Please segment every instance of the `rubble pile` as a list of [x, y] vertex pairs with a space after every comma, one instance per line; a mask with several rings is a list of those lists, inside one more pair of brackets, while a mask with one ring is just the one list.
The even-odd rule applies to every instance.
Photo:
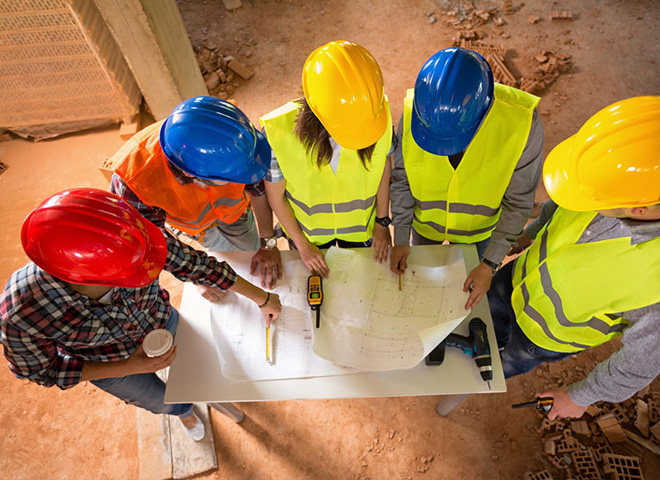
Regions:
[[239, 78], [246, 80], [252, 77], [253, 73], [249, 68], [232, 56], [223, 56], [222, 53], [218, 52], [218, 48], [212, 45], [208, 45], [203, 47], [195, 49], [196, 57], [202, 74], [208, 90], [211, 95], [227, 100], [241, 84], [238, 80]]
[[525, 472], [525, 480], [551, 480], [556, 479], [589, 480], [613, 479], [620, 480], [644, 480], [643, 472], [640, 458], [646, 450], [660, 454], [660, 406], [649, 392], [648, 386], [634, 397], [619, 404], [613, 404], [602, 402], [590, 406], [582, 420], [560, 419], [551, 421], [543, 414], [541, 424], [537, 431], [542, 437], [544, 449], [544, 458], [551, 464], [548, 469], [537, 472]]
[[[556, 53], [552, 51], [544, 51], [535, 56], [536, 70], [532, 73], [516, 79], [505, 62], [507, 50], [502, 44], [487, 43], [482, 40], [488, 37], [488, 33], [478, 28], [492, 22], [494, 34], [504, 39], [511, 38], [510, 33], [502, 28], [506, 23], [504, 16], [515, 14], [518, 8], [514, 6], [512, 0], [505, 0], [500, 9], [493, 7], [486, 9], [477, 9], [471, 1], [463, 1], [453, 8], [449, 2], [444, 2], [443, 14], [451, 18], [448, 22], [450, 26], [459, 31], [452, 41], [453, 46], [469, 49], [477, 52], [486, 58], [492, 68], [495, 81], [502, 84], [519, 88], [524, 91], [535, 94], [539, 94], [554, 82], [560, 74], [569, 71], [572, 66], [571, 55]], [[566, 10], [556, 11], [552, 10], [550, 14], [551, 20], [572, 20], [573, 16], [571, 12]], [[530, 15], [527, 20], [531, 24], [536, 24], [541, 20], [539, 16]]]
[[521, 77], [518, 81], [519, 88], [524, 91], [535, 94], [539, 93], [552, 84], [558, 78], [560, 74], [569, 71], [573, 64], [571, 55], [565, 54], [557, 54], [551, 51], [544, 51], [534, 57], [537, 64], [537, 68], [536, 72], [526, 77]]

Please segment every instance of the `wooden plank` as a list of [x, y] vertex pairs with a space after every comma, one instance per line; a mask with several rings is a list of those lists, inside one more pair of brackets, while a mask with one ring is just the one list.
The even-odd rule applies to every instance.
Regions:
[[136, 408], [137, 414], [139, 480], [168, 480], [172, 478], [172, 463], [169, 421], [166, 415], [156, 415], [141, 408]]
[[200, 442], [196, 442], [189, 437], [179, 419], [168, 415], [170, 425], [171, 447], [173, 468], [172, 469], [172, 478], [177, 479], [181, 479], [217, 468], [217, 460], [208, 407], [205, 403], [199, 403], [195, 405], [195, 411], [204, 424], [205, 428], [205, 437]]

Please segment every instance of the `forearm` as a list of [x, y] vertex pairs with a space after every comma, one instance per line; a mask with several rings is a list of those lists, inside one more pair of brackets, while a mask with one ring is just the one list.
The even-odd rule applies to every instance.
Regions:
[[284, 194], [286, 186], [286, 180], [273, 183], [265, 181], [267, 194], [272, 210], [279, 221], [286, 231], [287, 234], [298, 247], [308, 242], [299, 226], [292, 209]]
[[266, 301], [268, 297], [268, 293], [262, 289], [251, 283], [239, 276], [237, 276], [235, 282], [229, 290], [241, 295], [249, 299], [259, 306], [263, 305]]
[[386, 159], [384, 170], [378, 189], [376, 197], [376, 216], [381, 218], [390, 216], [390, 199], [389, 192], [391, 176], [391, 162], [389, 158]]
[[170, 235], [166, 234], [168, 249], [167, 260], [164, 268], [171, 273], [178, 279], [184, 281], [189, 281], [225, 290], [231, 287], [235, 281], [236, 277], [235, 271], [225, 262], [221, 262], [201, 251], [196, 250]]
[[250, 195], [254, 214], [256, 219], [259, 234], [261, 238], [271, 237], [274, 235], [273, 224], [273, 213], [267, 195], [256, 196]]
[[578, 405], [585, 406], [598, 401], [620, 402], [630, 397], [653, 381], [660, 372], [660, 351], [657, 347], [660, 337], [660, 303], [624, 313], [624, 317], [630, 322], [630, 326], [624, 330], [621, 348], [595, 368], [585, 379], [570, 386], [568, 391], [571, 399]]
[[406, 172], [404, 166], [401, 135], [402, 129], [402, 119], [400, 120], [398, 132], [398, 141], [397, 148], [394, 154], [394, 166], [391, 174], [390, 197], [391, 202], [392, 224], [394, 227], [394, 245], [409, 245], [412, 222], [414, 212], [415, 202], [411, 192]]
[[107, 362], [97, 362], [85, 361], [83, 364], [82, 372], [80, 380], [85, 381], [99, 380], [99, 379], [123, 377], [132, 374], [128, 371], [126, 359], [121, 361]]
[[511, 247], [522, 233], [525, 224], [529, 216], [530, 209], [526, 209], [513, 208], [507, 205], [503, 205], [501, 214], [495, 229], [491, 236], [491, 240], [484, 255], [485, 258], [494, 263], [499, 264], [504, 259]]

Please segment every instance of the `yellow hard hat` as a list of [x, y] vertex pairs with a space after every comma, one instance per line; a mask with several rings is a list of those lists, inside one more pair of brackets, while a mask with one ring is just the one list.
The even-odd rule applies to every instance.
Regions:
[[310, 54], [303, 69], [302, 82], [305, 97], [311, 109], [335, 141], [342, 147], [354, 150], [365, 148], [374, 144], [381, 138], [387, 128], [388, 116], [386, 112], [382, 73], [375, 59], [364, 47], [347, 41], [335, 41], [318, 48]]
[[586, 122], [577, 133], [554, 148], [547, 157], [543, 170], [543, 179], [549, 195], [559, 206], [576, 211], [602, 210], [654, 205], [660, 203], [660, 96], [645, 96], [627, 99], [613, 104], [599, 111]]

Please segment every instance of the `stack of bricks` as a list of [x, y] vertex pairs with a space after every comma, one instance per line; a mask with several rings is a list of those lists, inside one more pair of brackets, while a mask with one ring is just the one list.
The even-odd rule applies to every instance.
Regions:
[[498, 83], [513, 87], [517, 87], [517, 81], [513, 74], [509, 71], [504, 62], [504, 58], [501, 56], [494, 53], [487, 55], [487, 60], [491, 67], [493, 74], [494, 80]]
[[541, 92], [555, 81], [561, 73], [567, 72], [572, 66], [572, 60], [571, 55], [563, 54], [556, 54], [551, 51], [544, 51], [534, 57], [537, 64], [537, 71], [530, 75], [519, 80], [519, 88], [524, 91], [531, 93], [537, 94]]
[[644, 448], [656, 452], [660, 451], [660, 409], [647, 388], [635, 397], [618, 404], [600, 403], [590, 406], [582, 419], [578, 420], [562, 419], [550, 420], [544, 415], [537, 431], [541, 434], [544, 448], [544, 457], [549, 463], [548, 469], [537, 472], [526, 472], [525, 479], [531, 480], [551, 480], [557, 478], [569, 478], [575, 480], [644, 480], [640, 457], [645, 452]]
[[237, 60], [232, 56], [224, 56], [217, 52], [217, 47], [207, 47], [200, 48], [196, 56], [208, 90], [210, 94], [227, 100], [240, 85], [237, 77], [247, 80], [253, 76], [253, 72], [246, 66]]
[[573, 16], [571, 12], [567, 10], [554, 10], [550, 12], [550, 17], [552, 21], [569, 21], [573, 19]]

